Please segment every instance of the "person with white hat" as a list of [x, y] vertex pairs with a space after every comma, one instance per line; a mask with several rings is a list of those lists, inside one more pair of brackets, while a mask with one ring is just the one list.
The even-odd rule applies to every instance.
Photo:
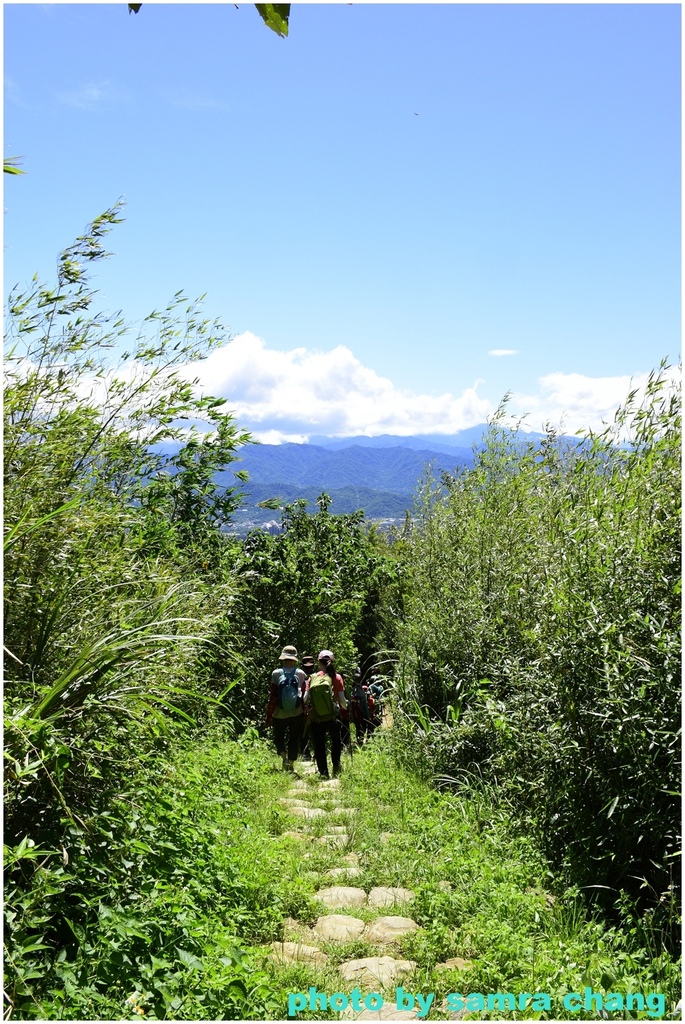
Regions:
[[273, 725], [273, 735], [277, 752], [282, 760], [284, 770], [291, 772], [299, 754], [304, 721], [304, 692], [307, 680], [306, 673], [297, 667], [298, 659], [297, 648], [288, 644], [283, 649], [279, 658], [281, 666], [272, 672], [269, 700], [266, 717], [266, 726]]

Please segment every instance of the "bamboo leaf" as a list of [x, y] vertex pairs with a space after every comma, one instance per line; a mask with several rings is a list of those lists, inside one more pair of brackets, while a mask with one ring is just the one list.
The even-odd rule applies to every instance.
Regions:
[[611, 818], [615, 810], [619, 800], [619, 796], [617, 795], [612, 802], [609, 809], [607, 814], [607, 818]]
[[22, 175], [28, 173], [17, 165], [18, 158], [10, 158], [4, 158], [3, 167], [4, 172], [13, 175]]
[[280, 36], [285, 38], [288, 34], [288, 24], [291, 4], [255, 4], [257, 9], [265, 24]]

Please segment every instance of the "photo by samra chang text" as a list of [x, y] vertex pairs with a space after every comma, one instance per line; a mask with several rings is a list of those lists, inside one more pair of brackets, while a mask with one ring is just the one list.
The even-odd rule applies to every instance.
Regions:
[[[548, 993], [542, 992], [450, 993], [440, 1000], [443, 1008], [450, 1012], [466, 1011], [470, 1012], [519, 1010], [546, 1011], [563, 1008], [567, 1014], [594, 1012], [599, 1014], [606, 1012], [642, 1011], [651, 1019], [660, 1019], [666, 1011], [666, 998], [662, 993], [616, 992], [600, 993], [586, 986], [582, 992], [571, 992], [553, 997]], [[384, 1006], [393, 1006], [395, 1010], [415, 1011], [418, 1018], [424, 1018], [436, 1002], [435, 993], [414, 993], [401, 987], [396, 987], [394, 1000], [378, 992], [363, 993], [358, 987], [348, 993], [338, 992], [328, 995], [311, 986], [307, 992], [293, 992], [288, 995], [288, 1016], [292, 1018], [302, 1011], [331, 1010], [342, 1013], [350, 1007], [355, 1011], [378, 1011]]]

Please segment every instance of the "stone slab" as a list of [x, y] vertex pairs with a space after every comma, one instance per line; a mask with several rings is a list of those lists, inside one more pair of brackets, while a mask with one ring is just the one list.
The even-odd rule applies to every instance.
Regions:
[[369, 991], [379, 988], [388, 988], [413, 971], [417, 966], [415, 961], [399, 960], [389, 956], [370, 957], [349, 961], [339, 966], [339, 972], [345, 980]]
[[271, 945], [272, 952], [269, 957], [277, 962], [284, 963], [306, 962], [320, 964], [325, 964], [328, 958], [322, 951], [315, 947], [296, 942], [286, 941], [282, 942], [273, 942]]
[[289, 810], [292, 815], [309, 820], [325, 816], [327, 812], [321, 808], [305, 806], [293, 806], [289, 807]]
[[339, 834], [327, 835], [319, 837], [316, 841], [320, 844], [332, 848], [342, 848], [346, 845], [348, 838], [347, 833], [341, 833]]
[[369, 924], [364, 934], [364, 938], [370, 942], [383, 944], [397, 941], [405, 935], [410, 934], [419, 930], [418, 924], [410, 918], [399, 916], [385, 916], [378, 918]]
[[362, 870], [355, 866], [349, 865], [351, 866], [333, 868], [326, 871], [326, 876], [334, 878], [354, 878], [359, 877], [363, 874]]
[[348, 941], [358, 938], [364, 930], [364, 922], [357, 918], [345, 915], [333, 914], [317, 918], [314, 930], [319, 938], [328, 941]]
[[390, 907], [397, 904], [408, 904], [414, 899], [415, 895], [412, 891], [401, 887], [390, 887], [382, 886], [372, 888], [369, 894], [368, 905], [374, 908], [383, 908]]
[[309, 836], [304, 833], [297, 831], [290, 831], [282, 832], [282, 836], [296, 840], [304, 841], [310, 838]]
[[453, 957], [444, 962], [436, 964], [435, 970], [464, 970], [471, 966], [471, 962], [459, 957]]
[[333, 886], [319, 890], [315, 895], [315, 898], [329, 908], [349, 908], [362, 906], [367, 902], [367, 894], [363, 889], [354, 887], [344, 886]]

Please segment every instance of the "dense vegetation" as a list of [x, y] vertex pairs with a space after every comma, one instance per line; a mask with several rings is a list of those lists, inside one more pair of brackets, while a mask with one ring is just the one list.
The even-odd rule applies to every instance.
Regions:
[[559, 444], [551, 431], [541, 447], [513, 438], [495, 425], [473, 471], [445, 480], [447, 493], [436, 498], [427, 492], [408, 549], [407, 613], [401, 628], [401, 691], [410, 731], [419, 728], [431, 769], [464, 781], [473, 775], [504, 793], [538, 835], [552, 861], [609, 908], [630, 894], [660, 927], [678, 927], [673, 913], [679, 876], [680, 684], [680, 401], [663, 372], [652, 374], [643, 403], [630, 397], [611, 429], [570, 446]]
[[[394, 687], [395, 730], [382, 752], [367, 752], [349, 775], [361, 803], [365, 770], [390, 803], [415, 789], [421, 810], [394, 821], [408, 852], [420, 838], [439, 860], [460, 815], [480, 834], [494, 827], [499, 857], [536, 865], [521, 892], [547, 879], [578, 945], [556, 979], [570, 982], [593, 934], [609, 959], [596, 961], [612, 977], [673, 992], [678, 915], [680, 405], [663, 369], [653, 375], [644, 402], [629, 399], [613, 430], [567, 447], [551, 431], [540, 448], [495, 424], [474, 468], [424, 485], [411, 521], [389, 541], [356, 512], [335, 516], [324, 493], [312, 515], [301, 502], [280, 509], [284, 531], [275, 537], [256, 530], [242, 541], [224, 531], [240, 501], [239, 452], [251, 440], [217, 399], [198, 395], [184, 368], [223, 340], [225, 332], [180, 295], [134, 331], [117, 315], [94, 314], [87, 265], [106, 256], [103, 239], [119, 215], [116, 207], [97, 219], [59, 259], [57, 287], [34, 284], [9, 298], [5, 388], [5, 930], [7, 1017], [283, 1017], [275, 988], [295, 984], [296, 978], [275, 978], [254, 948], [277, 937], [283, 916], [312, 914], [311, 883], [286, 881], [274, 866], [274, 838], [287, 826], [274, 801], [281, 785], [261, 736], [267, 677], [282, 644], [295, 642], [301, 651], [331, 645], [343, 670], [376, 666]], [[485, 980], [485, 944], [495, 940], [500, 903], [478, 934], [475, 909], [425, 890], [425, 917], [453, 930], [460, 915], [473, 913], [474, 986]], [[510, 954], [524, 942], [518, 931], [490, 961], [488, 985], [526, 973]], [[454, 877], [493, 878], [462, 837]], [[444, 953], [437, 923], [426, 940], [432, 960]], [[524, 930], [532, 926], [520, 892], [512, 904]], [[378, 809], [370, 792], [369, 851], [378, 841], [370, 823]], [[560, 936], [551, 930], [548, 985]]]

